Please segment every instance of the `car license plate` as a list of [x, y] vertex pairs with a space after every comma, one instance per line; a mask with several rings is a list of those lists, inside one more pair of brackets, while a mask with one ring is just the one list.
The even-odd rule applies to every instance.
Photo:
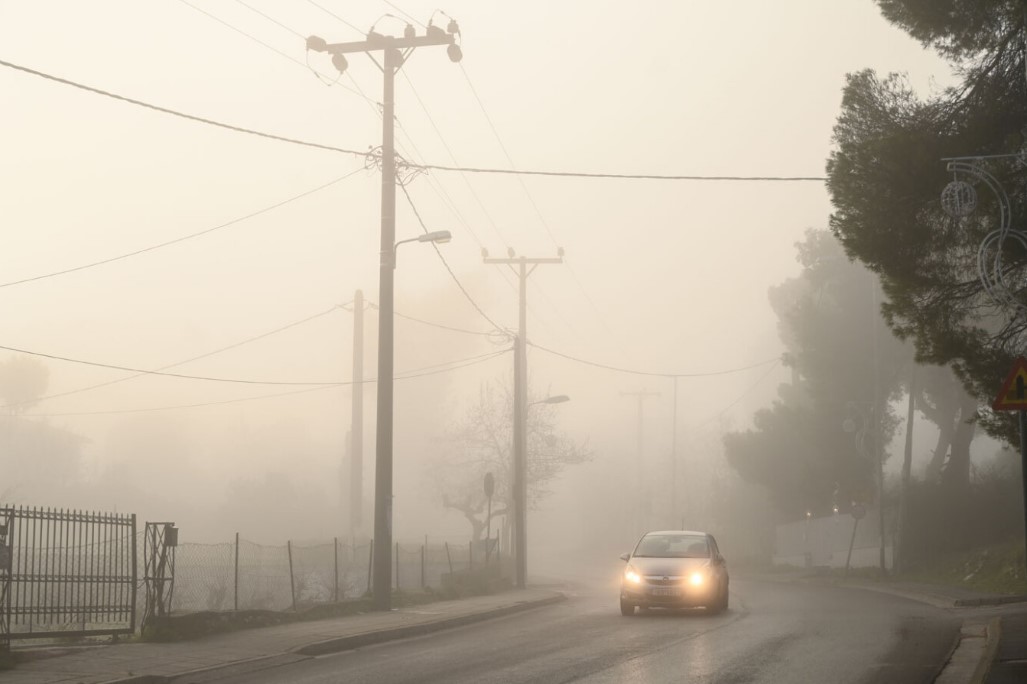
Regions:
[[652, 587], [649, 592], [654, 596], [678, 596], [682, 593], [679, 587], [671, 586], [664, 586], [660, 587]]

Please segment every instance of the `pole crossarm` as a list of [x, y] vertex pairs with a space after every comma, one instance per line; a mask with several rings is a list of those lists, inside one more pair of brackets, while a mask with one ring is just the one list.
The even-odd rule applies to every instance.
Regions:
[[420, 47], [450, 45], [455, 43], [455, 36], [446, 33], [439, 28], [423, 36], [405, 37], [396, 37], [370, 32], [367, 40], [363, 41], [338, 43], [328, 43], [323, 39], [317, 36], [310, 36], [307, 40], [307, 48], [313, 51], [334, 54], [347, 54], [395, 49], [402, 50]]

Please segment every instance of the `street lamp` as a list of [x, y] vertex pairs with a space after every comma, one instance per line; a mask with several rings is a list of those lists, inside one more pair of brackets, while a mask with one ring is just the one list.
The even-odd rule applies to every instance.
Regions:
[[529, 403], [529, 406], [540, 404], [555, 404], [564, 403], [570, 401], [570, 397], [566, 395], [554, 395], [541, 400]]
[[398, 241], [393, 247], [392, 262], [393, 269], [395, 269], [397, 260], [397, 252], [399, 245], [414, 242], [441, 244], [450, 242], [452, 238], [450, 231], [442, 230], [444, 231], [436, 231], [424, 234], [417, 237]]
[[[515, 538], [515, 583], [518, 588], [525, 588], [527, 571], [527, 536], [526, 532], [527, 522], [527, 468], [526, 439], [520, 441], [521, 449], [515, 449], [513, 456], [513, 468], [514, 476], [513, 489], [515, 516], [514, 534]], [[554, 395], [543, 399], [528, 403], [525, 407], [529, 407], [539, 404], [557, 404], [566, 402], [571, 399], [566, 395]], [[524, 428], [527, 422], [527, 411], [523, 411], [522, 418], [524, 425], [514, 425], [515, 429]]]
[[429, 242], [435, 244], [449, 241], [451, 237], [450, 231], [438, 231], [394, 243], [390, 253], [384, 250], [381, 254], [383, 270], [389, 278], [383, 278], [379, 296], [379, 357], [377, 439], [376, 445], [373, 556], [373, 595], [374, 607], [380, 610], [391, 609], [392, 524], [393, 472], [392, 433], [394, 330], [394, 293], [392, 272], [396, 265], [396, 253], [399, 245], [409, 242]]

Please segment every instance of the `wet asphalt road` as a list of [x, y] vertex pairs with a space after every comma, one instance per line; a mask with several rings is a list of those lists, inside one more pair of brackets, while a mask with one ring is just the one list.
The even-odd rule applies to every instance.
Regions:
[[436, 634], [313, 659], [218, 681], [235, 684], [422, 683], [426, 682], [467, 683], [574, 682], [655, 684], [665, 682], [706, 682], [719, 684], [813, 682], [857, 683], [886, 682], [909, 684], [932, 682], [946, 660], [958, 634], [960, 619], [949, 612], [887, 594], [853, 589], [732, 579], [730, 611], [713, 617], [698, 611], [679, 613], [650, 612], [629, 618], [619, 615], [615, 585], [594, 581], [560, 587], [570, 598], [553, 606]]

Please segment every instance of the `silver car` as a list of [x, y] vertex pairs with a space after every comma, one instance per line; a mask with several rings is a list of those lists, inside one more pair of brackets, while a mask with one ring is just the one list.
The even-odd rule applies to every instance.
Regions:
[[729, 578], [725, 560], [719, 551], [714, 537], [708, 533], [692, 531], [653, 531], [643, 535], [632, 552], [621, 556], [626, 565], [621, 581], [620, 608], [623, 616], [633, 615], [636, 606], [643, 610], [651, 607], [672, 608], [705, 607], [711, 614], [727, 610], [729, 594]]

